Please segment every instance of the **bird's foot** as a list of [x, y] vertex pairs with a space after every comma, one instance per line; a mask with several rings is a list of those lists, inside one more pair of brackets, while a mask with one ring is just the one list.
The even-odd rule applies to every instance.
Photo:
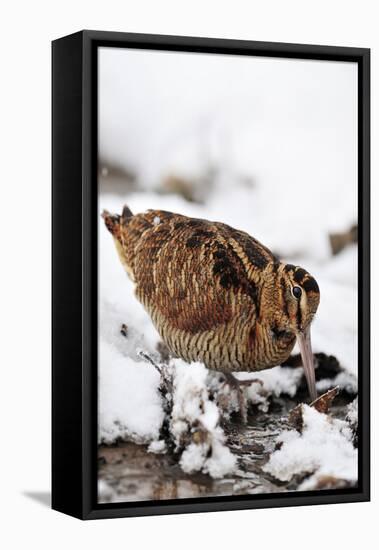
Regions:
[[230, 388], [236, 390], [238, 402], [239, 410], [241, 418], [243, 424], [247, 424], [247, 406], [245, 396], [243, 391], [242, 386], [250, 385], [250, 381], [237, 379], [233, 374], [229, 373], [224, 373], [225, 379], [226, 384], [228, 384]]

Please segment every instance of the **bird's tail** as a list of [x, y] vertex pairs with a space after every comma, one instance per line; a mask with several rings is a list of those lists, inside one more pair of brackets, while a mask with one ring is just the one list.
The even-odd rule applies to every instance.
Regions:
[[132, 280], [134, 279], [133, 271], [134, 253], [130, 242], [128, 227], [129, 223], [134, 216], [129, 207], [125, 204], [121, 215], [113, 214], [106, 210], [103, 210], [102, 214], [101, 214], [107, 228], [114, 238], [115, 245], [121, 262]]
[[133, 216], [133, 214], [130, 209], [127, 205], [125, 205], [122, 212], [121, 216], [117, 214], [113, 214], [104, 209], [101, 215], [104, 220], [106, 226], [110, 233], [117, 239], [120, 235], [120, 226], [125, 226], [130, 220]]

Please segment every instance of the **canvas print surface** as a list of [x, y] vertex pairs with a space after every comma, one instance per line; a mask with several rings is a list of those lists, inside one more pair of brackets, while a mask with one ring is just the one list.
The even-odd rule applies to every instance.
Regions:
[[98, 503], [107, 503], [326, 490], [356, 487], [357, 481], [358, 302], [357, 269], [358, 168], [357, 163], [357, 63], [141, 50], [103, 47], [99, 49], [98, 92], [99, 145], [98, 156]]

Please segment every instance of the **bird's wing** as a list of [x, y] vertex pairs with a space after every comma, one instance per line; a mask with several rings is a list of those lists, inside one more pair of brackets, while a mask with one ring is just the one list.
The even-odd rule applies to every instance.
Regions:
[[214, 225], [216, 226], [219, 232], [223, 234], [229, 245], [234, 251], [244, 266], [248, 279], [258, 284], [261, 280], [262, 272], [265, 270], [269, 263], [276, 263], [277, 259], [268, 248], [263, 245], [257, 240], [244, 231], [238, 230], [224, 224], [216, 222]]
[[186, 217], [160, 211], [149, 211], [145, 216], [145, 222], [138, 221], [138, 227], [151, 223], [150, 229], [143, 232], [135, 249], [134, 269], [137, 286], [136, 291], [139, 298], [150, 313], [154, 313], [165, 320], [171, 327], [193, 333], [213, 329], [232, 320], [235, 315], [247, 316], [256, 315], [259, 309], [259, 297], [260, 277], [264, 268], [272, 258], [271, 253], [246, 234], [232, 229], [225, 225]]

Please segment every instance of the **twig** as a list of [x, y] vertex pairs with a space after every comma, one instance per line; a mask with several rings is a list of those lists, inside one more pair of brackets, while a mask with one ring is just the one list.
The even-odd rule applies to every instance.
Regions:
[[147, 353], [143, 350], [139, 349], [138, 351], [137, 349], [137, 355], [141, 357], [147, 361], [154, 366], [161, 376], [163, 374], [161, 366], [156, 363], [152, 357]]

